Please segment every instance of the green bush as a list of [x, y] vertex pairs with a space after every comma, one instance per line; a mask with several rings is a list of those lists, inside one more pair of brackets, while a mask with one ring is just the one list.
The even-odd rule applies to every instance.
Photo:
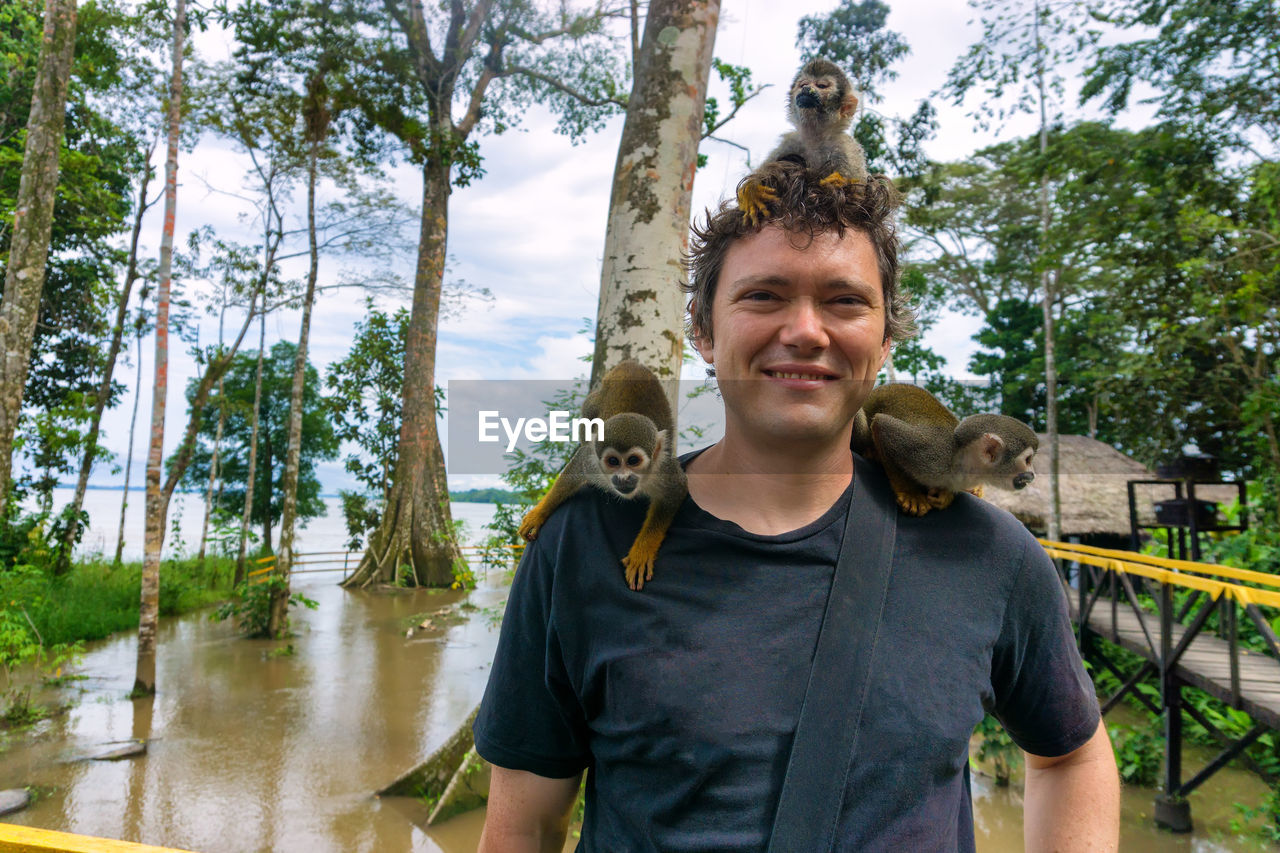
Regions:
[[[273, 574], [261, 581], [246, 582], [235, 588], [231, 598], [223, 602], [212, 615], [213, 619], [221, 620], [234, 619], [240, 631], [247, 637], [264, 638], [270, 637], [270, 612], [273, 592], [286, 587], [283, 579]], [[314, 610], [318, 603], [295, 591], [289, 596], [288, 607], [302, 606]], [[287, 625], [281, 635], [287, 635], [288, 631]]]
[[1164, 740], [1161, 734], [1153, 731], [1148, 727], [1122, 726], [1111, 726], [1109, 730], [1113, 749], [1121, 778], [1127, 784], [1150, 788], [1157, 787], [1164, 749]]
[[1022, 754], [997, 719], [988, 714], [976, 728], [974, 732], [982, 738], [975, 757], [978, 762], [990, 762], [997, 786], [1003, 787], [1010, 784], [1013, 769], [1021, 760]]

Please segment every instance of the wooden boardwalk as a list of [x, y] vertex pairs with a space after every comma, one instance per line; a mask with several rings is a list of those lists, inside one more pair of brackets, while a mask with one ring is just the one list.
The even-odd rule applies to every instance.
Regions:
[[[1239, 649], [1239, 703], [1233, 697], [1229, 643], [1202, 629], [1178, 660], [1174, 672], [1179, 680], [1199, 688], [1228, 704], [1246, 712], [1258, 722], [1280, 731], [1280, 661], [1262, 654]], [[1116, 601], [1113, 630], [1113, 609], [1109, 600], [1099, 599], [1090, 611], [1089, 626], [1096, 634], [1158, 665], [1160, 636], [1159, 616], [1145, 613], [1147, 629], [1156, 647], [1154, 655], [1137, 616], [1127, 601]], [[1175, 623], [1172, 627], [1172, 648], [1177, 647], [1186, 631], [1185, 627]], [[1077, 592], [1069, 589], [1072, 619], [1078, 622]]]

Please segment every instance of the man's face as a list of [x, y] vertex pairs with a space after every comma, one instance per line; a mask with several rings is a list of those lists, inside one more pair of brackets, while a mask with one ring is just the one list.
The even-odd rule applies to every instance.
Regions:
[[733, 244], [726, 254], [711, 306], [712, 329], [697, 341], [698, 353], [715, 368], [726, 410], [726, 435], [735, 434], [752, 441], [830, 441], [843, 434], [847, 442], [850, 425], [888, 354], [890, 343], [885, 336], [885, 309], [875, 251], [867, 234], [848, 230], [842, 239], [830, 231], [812, 239], [770, 226]]

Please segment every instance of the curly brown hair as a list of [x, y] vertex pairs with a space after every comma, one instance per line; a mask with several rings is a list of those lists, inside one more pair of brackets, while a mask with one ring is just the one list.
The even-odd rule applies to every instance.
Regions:
[[886, 175], [876, 175], [845, 187], [825, 186], [811, 179], [803, 165], [775, 160], [750, 175], [742, 181], [756, 181], [770, 187], [779, 198], [770, 204], [770, 216], [755, 224], [749, 223], [735, 201], [724, 201], [716, 212], [707, 211], [705, 224], [693, 223], [691, 245], [686, 261], [689, 278], [683, 289], [690, 294], [689, 317], [686, 332], [691, 341], [712, 339], [711, 308], [717, 283], [729, 247], [739, 240], [774, 224], [796, 235], [813, 237], [833, 230], [842, 239], [846, 230], [860, 231], [870, 238], [876, 254], [886, 315], [885, 337], [899, 342], [917, 334], [914, 311], [906, 294], [899, 287], [898, 241], [893, 217], [902, 198]]

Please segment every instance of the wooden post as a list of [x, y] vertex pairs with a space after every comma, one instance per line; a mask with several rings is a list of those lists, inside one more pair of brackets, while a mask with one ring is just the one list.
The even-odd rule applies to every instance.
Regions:
[[1157, 825], [1178, 833], [1190, 832], [1192, 826], [1189, 802], [1176, 794], [1181, 784], [1181, 764], [1182, 730], [1180, 686], [1176, 679], [1172, 662], [1173, 640], [1173, 602], [1172, 585], [1165, 583], [1161, 585], [1161, 654], [1160, 665], [1162, 704], [1164, 709], [1164, 732], [1166, 743], [1166, 768], [1163, 792], [1155, 798], [1154, 815]]

